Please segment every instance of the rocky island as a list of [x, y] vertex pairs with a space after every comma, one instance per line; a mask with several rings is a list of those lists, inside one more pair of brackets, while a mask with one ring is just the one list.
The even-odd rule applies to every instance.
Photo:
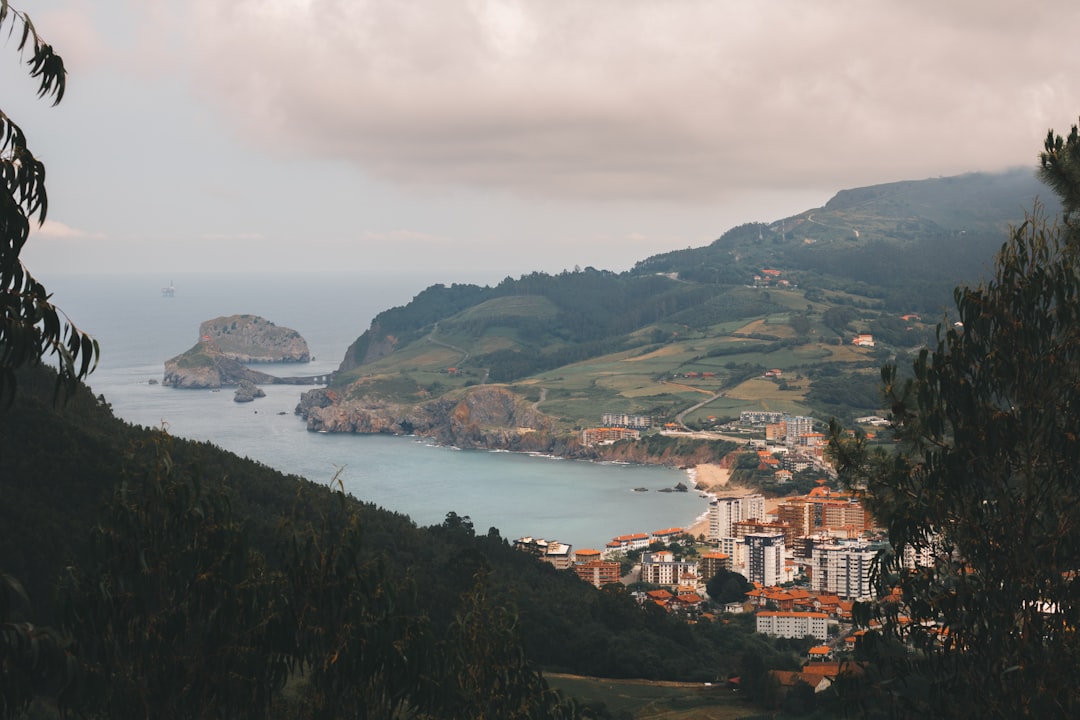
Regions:
[[238, 395], [238, 401], [247, 401], [261, 396], [247, 386], [288, 382], [295, 379], [284, 379], [246, 367], [243, 363], [266, 362], [309, 362], [310, 356], [306, 341], [297, 331], [277, 325], [263, 318], [252, 315], [232, 315], [203, 322], [200, 326], [198, 342], [187, 351], [166, 361], [163, 385], [172, 387], [190, 389], [215, 389], [225, 386], [244, 386], [244, 391]]
[[291, 363], [306, 363], [310, 361], [309, 348], [304, 338], [296, 330], [279, 326], [259, 316], [244, 314], [217, 318], [203, 322], [198, 332], [202, 342], [213, 344], [224, 356], [243, 363]]

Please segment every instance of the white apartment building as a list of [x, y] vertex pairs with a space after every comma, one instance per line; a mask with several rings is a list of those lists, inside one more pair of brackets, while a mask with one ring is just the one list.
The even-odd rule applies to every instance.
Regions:
[[727, 554], [730, 558], [731, 570], [740, 574], [746, 577], [746, 547], [742, 540], [731, 537], [721, 537], [716, 540], [717, 548], [719, 552]]
[[773, 637], [794, 638], [802, 638], [809, 635], [820, 641], [828, 640], [828, 615], [820, 612], [790, 612], [762, 611], [755, 614], [755, 631]]
[[785, 442], [789, 445], [798, 445], [800, 437], [807, 434], [813, 433], [813, 418], [805, 416], [797, 416], [785, 415], [784, 420], [786, 427], [786, 437]]
[[783, 420], [785, 413], [776, 411], [744, 411], [740, 411], [740, 424], [747, 425], [775, 424]]
[[877, 549], [864, 542], [838, 543], [815, 546], [812, 551], [811, 562], [811, 591], [832, 594], [845, 599], [863, 599], [872, 597], [872, 590], [870, 578], [871, 564], [878, 553]]
[[676, 560], [670, 550], [653, 553], [643, 553], [641, 559], [641, 581], [658, 585], [673, 586], [681, 583], [687, 576], [691, 576], [696, 580], [698, 576], [698, 566], [696, 562], [681, 560]]
[[[765, 500], [761, 494], [750, 494], [741, 496], [718, 498], [709, 503], [709, 539], [714, 540], [733, 537], [733, 524], [740, 521], [747, 520], [763, 521], [765, 517]], [[729, 550], [722, 549], [723, 553]]]

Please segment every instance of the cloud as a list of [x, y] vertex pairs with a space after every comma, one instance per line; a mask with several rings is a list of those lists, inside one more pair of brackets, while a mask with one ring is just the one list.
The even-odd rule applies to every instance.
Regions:
[[51, 220], [45, 220], [40, 227], [31, 224], [31, 234], [35, 237], [66, 240], [75, 239], [102, 240], [107, 237], [102, 233], [90, 232], [72, 227], [60, 222]]
[[199, 28], [195, 87], [221, 108], [241, 136], [276, 150], [348, 161], [374, 177], [406, 185], [455, 185], [564, 199], [714, 203], [763, 188], [851, 187], [856, 184], [1030, 164], [1048, 127], [1064, 128], [1080, 110], [1080, 77], [1070, 71], [1080, 60], [1080, 46], [1052, 39], [1080, 20], [1080, 6], [1064, 0], [1031, 4], [917, 1], [892, 5], [843, 0], [823, 3], [612, 0], [531, 2], [510, 0], [320, 0], [239, 1], [196, 0], [190, 23]]

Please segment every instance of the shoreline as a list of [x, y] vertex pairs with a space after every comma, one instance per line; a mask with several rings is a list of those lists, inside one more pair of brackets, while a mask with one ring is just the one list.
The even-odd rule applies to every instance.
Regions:
[[[731, 474], [731, 470], [714, 463], [704, 463], [685, 469], [693, 490], [706, 495], [710, 501], [722, 496], [736, 493], [735, 489], [729, 485]], [[708, 507], [685, 529], [687, 533], [694, 537], [707, 536], [709, 531]]]

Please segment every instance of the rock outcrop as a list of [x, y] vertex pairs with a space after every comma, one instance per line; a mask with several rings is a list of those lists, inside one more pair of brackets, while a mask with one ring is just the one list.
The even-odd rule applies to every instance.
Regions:
[[265, 392], [255, 384], [247, 380], [241, 380], [237, 388], [234, 393], [234, 402], [241, 403], [254, 401], [257, 398], [265, 397]]
[[242, 381], [258, 384], [272, 383], [277, 380], [274, 376], [248, 368], [241, 363], [199, 343], [185, 353], [166, 361], [162, 385], [184, 389], [215, 389], [225, 386], [237, 385]]
[[243, 363], [270, 362], [310, 362], [310, 355], [306, 340], [295, 330], [279, 326], [259, 316], [245, 314], [217, 318], [203, 322], [200, 326], [199, 334], [202, 341], [213, 345], [225, 356]]
[[[188, 389], [214, 389], [246, 382], [254, 385], [286, 382], [281, 378], [245, 367], [244, 363], [261, 362], [308, 362], [310, 358], [307, 343], [295, 330], [277, 326], [269, 321], [255, 315], [232, 315], [203, 322], [200, 326], [200, 339], [194, 346], [184, 353], [166, 361], [162, 385]], [[254, 393], [250, 399], [261, 396]]]
[[295, 412], [306, 419], [308, 429], [314, 431], [365, 433], [412, 434], [431, 438], [440, 443], [459, 447], [549, 452], [556, 441], [555, 425], [550, 418], [533, 409], [528, 402], [500, 386], [477, 386], [453, 398], [445, 397], [413, 405], [393, 403], [370, 397], [341, 401], [333, 389], [316, 389], [304, 393]]

